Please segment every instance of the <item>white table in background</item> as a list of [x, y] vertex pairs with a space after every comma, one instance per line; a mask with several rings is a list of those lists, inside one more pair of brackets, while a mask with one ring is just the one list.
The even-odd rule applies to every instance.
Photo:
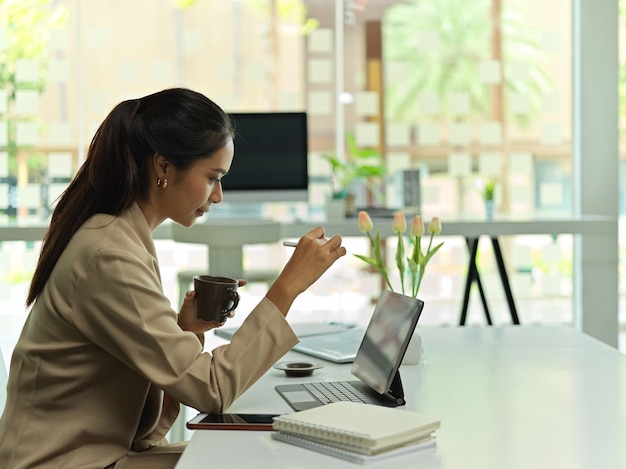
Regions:
[[[470, 246], [483, 236], [489, 237], [496, 248], [495, 239], [508, 236], [529, 235], [574, 235], [574, 292], [572, 296], [575, 327], [617, 348], [618, 343], [618, 249], [618, 221], [614, 217], [587, 215], [575, 217], [549, 217], [526, 219], [503, 217], [490, 221], [471, 219], [443, 220], [442, 236], [463, 236]], [[243, 243], [234, 245], [233, 240], [240, 238], [233, 233], [233, 238], [225, 242], [230, 243], [226, 249], [210, 249], [215, 239], [208, 236], [207, 226], [223, 226], [235, 233], [237, 228], [231, 219], [208, 218], [184, 231], [184, 238], [174, 235], [173, 240], [208, 244], [211, 258], [209, 269], [219, 276], [219, 268], [239, 269], [230, 276], [237, 278], [243, 277]], [[279, 238], [298, 238], [315, 227], [323, 225], [328, 236], [338, 234], [344, 237], [365, 235], [359, 231], [356, 218], [353, 219], [280, 223]], [[517, 316], [504, 265], [498, 265], [513, 323]], [[381, 237], [394, 237], [391, 218], [374, 219], [375, 230], [380, 230]], [[461, 316], [462, 322], [468, 294], [466, 289]], [[274, 231], [263, 242], [276, 241]], [[239, 271], [242, 275], [233, 275]]]
[[[559, 217], [524, 219], [502, 218], [491, 221], [477, 220], [443, 220], [443, 236], [462, 236], [466, 239], [476, 239], [482, 236], [493, 238], [521, 235], [550, 235], [569, 234], [574, 235], [574, 292], [572, 296], [574, 311], [574, 323], [576, 328], [617, 348], [618, 312], [619, 303], [618, 294], [618, 221], [613, 217], [585, 215], [576, 217]], [[154, 233], [154, 238], [209, 245], [209, 270], [217, 275], [227, 275], [237, 278], [243, 278], [243, 246], [247, 243], [272, 243], [284, 238], [298, 238], [320, 224], [324, 226], [328, 235], [339, 234], [343, 236], [364, 236], [359, 230], [356, 219], [304, 222], [278, 222], [265, 220], [247, 220], [208, 218], [187, 229], [176, 227], [169, 223], [161, 225]], [[0, 227], [0, 241], [23, 240], [37, 241], [46, 231], [46, 226], [27, 226], [8, 225]], [[391, 219], [374, 220], [376, 229], [381, 230], [381, 236], [392, 236]]]
[[[442, 419], [442, 427], [437, 433], [437, 449], [398, 457], [372, 465], [377, 468], [473, 469], [618, 469], [626, 467], [626, 355], [588, 336], [564, 327], [507, 327], [418, 328], [424, 342], [425, 358], [423, 365], [401, 367], [401, 373], [409, 409], [438, 416]], [[195, 431], [187, 449], [178, 464], [177, 469], [205, 467], [304, 468], [355, 468], [353, 463], [271, 440], [269, 432], [225, 431]], [[330, 380], [351, 378], [348, 365], [335, 365], [324, 362], [324, 367], [308, 378], [286, 378], [281, 371], [271, 369], [232, 405], [230, 412], [292, 412], [273, 388], [276, 384], [301, 380]], [[304, 357], [291, 351], [285, 359]]]

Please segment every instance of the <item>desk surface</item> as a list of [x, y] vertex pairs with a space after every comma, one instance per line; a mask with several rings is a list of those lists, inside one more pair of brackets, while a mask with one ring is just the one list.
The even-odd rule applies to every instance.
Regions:
[[[495, 328], [420, 328], [425, 350], [424, 364], [402, 367], [401, 372], [409, 409], [438, 416], [442, 419], [442, 427], [437, 433], [438, 445], [436, 449], [383, 461], [371, 467], [409, 467], [451, 469], [522, 469], [589, 468], [616, 469], [626, 467], [626, 356], [601, 342], [566, 327], [517, 327]], [[205, 467], [308, 468], [354, 468], [355, 464], [271, 440], [268, 432], [196, 431], [178, 465], [178, 469]], [[350, 378], [349, 365], [335, 365], [324, 362], [325, 367], [315, 372], [313, 378], [287, 378], [277, 370], [271, 369], [231, 407], [230, 411], [283, 413], [291, 411], [273, 389], [276, 384], [298, 380], [330, 380]], [[290, 351], [291, 359], [302, 356]]]
[[[575, 217], [559, 217], [526, 219], [500, 218], [490, 221], [471, 219], [442, 219], [443, 228], [442, 236], [474, 236], [489, 235], [493, 236], [539, 234], [578, 234], [601, 235], [617, 231], [617, 220], [613, 217], [589, 215]], [[344, 220], [280, 222], [279, 237], [299, 237], [320, 224], [325, 227], [328, 235], [359, 236], [363, 235], [358, 229], [357, 218], [349, 218]], [[223, 218], [213, 218], [209, 216], [185, 230], [177, 230], [184, 235], [184, 242], [211, 243], [211, 239], [207, 238], [207, 227], [213, 227], [218, 230], [229, 229], [237, 231], [248, 223], [272, 225], [270, 220], [246, 220]], [[23, 224], [0, 224], [0, 241], [11, 241], [15, 240], [34, 241], [41, 240], [47, 229], [48, 223]], [[392, 236], [392, 218], [374, 219], [375, 230], [380, 230], [382, 236]], [[155, 239], [175, 239], [172, 228], [173, 223], [167, 222], [157, 228], [154, 233]]]
[[[576, 234], [599, 235], [616, 232], [618, 224], [615, 217], [586, 215], [578, 217], [562, 217], [526, 219], [504, 218], [491, 221], [472, 219], [442, 219], [442, 228], [441, 236], [454, 236], [475, 237], [484, 235], [493, 236], [549, 234]], [[332, 220], [320, 222], [297, 222], [281, 225], [281, 233], [283, 237], [299, 237], [316, 226], [323, 225], [328, 236], [339, 234], [343, 236], [363, 236], [358, 227], [358, 220], [354, 219]], [[382, 236], [395, 236], [392, 229], [392, 219], [386, 218], [382, 219], [373, 219], [374, 231], [379, 230]], [[213, 222], [207, 219], [208, 224]]]

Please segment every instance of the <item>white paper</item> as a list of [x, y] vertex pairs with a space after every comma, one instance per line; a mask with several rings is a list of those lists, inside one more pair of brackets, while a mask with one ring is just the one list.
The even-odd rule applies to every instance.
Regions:
[[318, 28], [310, 33], [308, 37], [308, 49], [310, 53], [331, 53], [333, 48], [333, 33], [332, 29], [328, 28]]
[[67, 152], [50, 152], [48, 156], [48, 173], [50, 177], [57, 178], [69, 178], [73, 176], [72, 159], [71, 153]]
[[542, 95], [542, 111], [545, 113], [560, 113], [561, 109], [560, 97], [558, 93], [546, 93]]
[[387, 146], [395, 147], [396, 146], [405, 147], [411, 145], [411, 136], [410, 127], [407, 123], [391, 122], [386, 125], [386, 142]]
[[48, 77], [49, 81], [59, 83], [65, 83], [69, 81], [70, 75], [70, 67], [68, 59], [51, 59], [49, 63], [48, 73]]
[[356, 93], [355, 102], [355, 112], [357, 116], [362, 117], [375, 117], [379, 115], [379, 93], [375, 91], [361, 91]]
[[508, 64], [507, 69], [508, 73], [510, 73], [510, 78], [515, 81], [528, 82], [530, 79], [530, 66], [527, 62], [517, 61], [512, 61]]
[[450, 132], [449, 138], [452, 145], [464, 146], [470, 144], [470, 135], [469, 128], [468, 124], [461, 122], [456, 122], [452, 124], [451, 123], [449, 132]]
[[480, 174], [487, 176], [498, 176], [501, 174], [502, 162], [502, 155], [498, 152], [492, 152], [488, 153], [483, 153], [479, 154], [479, 160], [478, 169]]
[[65, 122], [53, 122], [48, 125], [48, 139], [49, 143], [56, 145], [66, 145], [71, 143], [71, 127], [69, 123]]
[[486, 122], [481, 124], [480, 131], [480, 142], [484, 145], [500, 145], [502, 140], [502, 125], [498, 122]]
[[332, 176], [332, 169], [329, 163], [323, 156], [326, 152], [309, 152], [308, 159], [308, 163], [309, 165], [308, 170], [309, 176], [319, 177]]
[[529, 98], [525, 95], [520, 93], [513, 93], [510, 97], [509, 105], [512, 113], [516, 115], [526, 115], [530, 113], [531, 109], [530, 102]]
[[529, 208], [532, 204], [533, 193], [530, 188], [526, 183], [522, 185], [510, 185], [510, 191], [511, 203], [515, 205]]
[[561, 206], [563, 202], [563, 187], [561, 183], [555, 182], [545, 182], [540, 184], [539, 191], [539, 205], [544, 207], [557, 206]]
[[308, 64], [308, 81], [311, 83], [323, 84], [327, 84], [331, 83], [333, 66], [329, 59], [315, 58], [317, 59], [309, 59]]
[[386, 155], [386, 163], [387, 169], [390, 174], [393, 174], [399, 171], [406, 170], [411, 168], [411, 157], [409, 153], [403, 152], [388, 152]]
[[448, 155], [448, 173], [452, 176], [467, 176], [471, 174], [472, 170], [472, 158], [470, 153], [462, 152], [453, 152]]
[[39, 69], [38, 64], [35, 60], [27, 59], [18, 59], [16, 62], [16, 73], [15, 77], [17, 83], [28, 83], [37, 82], [39, 77], [38, 74]]
[[417, 132], [417, 140], [419, 145], [424, 146], [434, 146], [440, 144], [441, 140], [441, 132], [439, 124], [431, 123], [423, 123], [418, 125]]
[[41, 205], [41, 188], [40, 184], [27, 184], [26, 186], [17, 186], [17, 206], [32, 209], [39, 208]]
[[513, 152], [510, 156], [509, 171], [513, 174], [518, 174], [531, 175], [533, 172], [533, 158], [531, 153], [527, 152]]
[[333, 110], [333, 96], [330, 92], [326, 91], [309, 91], [308, 96], [307, 110], [310, 115], [315, 116], [327, 116], [332, 114]]
[[493, 60], [486, 60], [481, 63], [479, 67], [479, 73], [480, 79], [483, 83], [488, 84], [497, 84], [501, 82], [501, 65], [499, 61]]
[[34, 146], [38, 144], [39, 138], [39, 132], [38, 125], [33, 122], [18, 122], [16, 125], [16, 144], [20, 146]]
[[39, 92], [35, 90], [22, 90], [18, 89], [15, 93], [15, 109], [17, 113], [22, 115], [27, 114], [37, 114], [39, 111]]
[[70, 39], [70, 35], [69, 30], [65, 29], [60, 30], [58, 29], [54, 29], [50, 31], [50, 37], [49, 46], [51, 50], [60, 51], [66, 51], [69, 49]]
[[359, 122], [356, 126], [355, 136], [355, 140], [358, 147], [371, 148], [377, 148], [380, 143], [380, 130], [378, 122]]

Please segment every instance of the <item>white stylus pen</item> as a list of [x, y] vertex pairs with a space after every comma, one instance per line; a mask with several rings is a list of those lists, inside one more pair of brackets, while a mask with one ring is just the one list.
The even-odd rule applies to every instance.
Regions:
[[[296, 247], [298, 243], [297, 241], [284, 241], [283, 244], [284, 246], [291, 247]], [[323, 238], [316, 239], [320, 245], [325, 244], [328, 240], [329, 239]]]

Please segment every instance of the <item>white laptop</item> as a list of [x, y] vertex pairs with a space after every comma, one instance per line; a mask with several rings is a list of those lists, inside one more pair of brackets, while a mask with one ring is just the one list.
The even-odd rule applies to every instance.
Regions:
[[[300, 342], [294, 346], [292, 350], [335, 363], [351, 363], [355, 357], [364, 335], [364, 329], [355, 325], [336, 322], [305, 322], [290, 324]], [[214, 334], [226, 339], [230, 339], [238, 327], [222, 327], [214, 329]]]
[[394, 407], [405, 404], [404, 395], [399, 369], [407, 347], [419, 319], [424, 303], [420, 300], [415, 301], [410, 297], [384, 290], [375, 308], [351, 368], [351, 372], [359, 381], [343, 381], [301, 383], [278, 385], [274, 388], [295, 411], [316, 407], [340, 400], [360, 401], [372, 404]]

